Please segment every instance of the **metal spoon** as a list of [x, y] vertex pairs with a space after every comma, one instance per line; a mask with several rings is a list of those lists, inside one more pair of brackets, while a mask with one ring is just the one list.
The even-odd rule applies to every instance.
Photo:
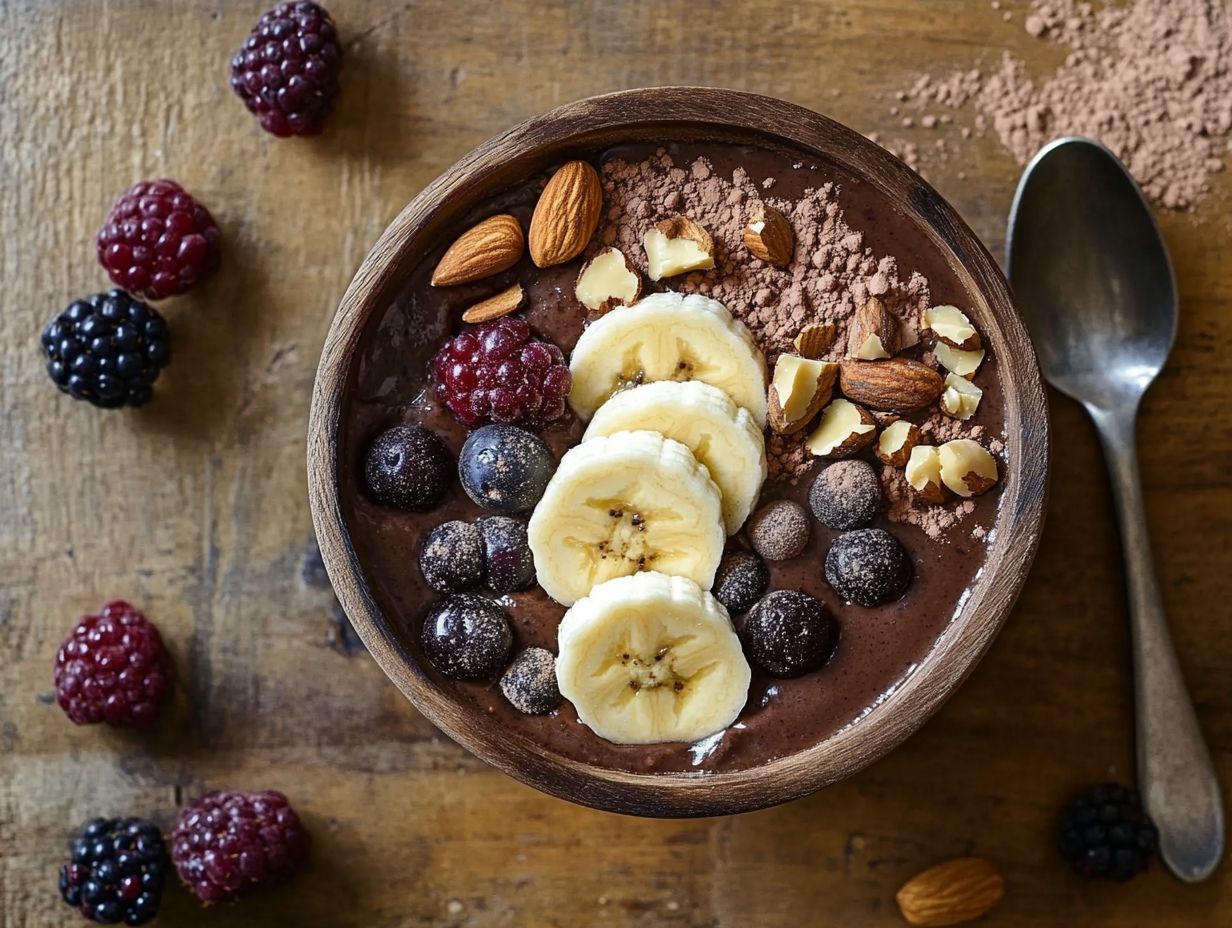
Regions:
[[1032, 335], [1044, 375], [1053, 386], [1084, 405], [1096, 425], [1111, 475], [1126, 563], [1134, 662], [1138, 776], [1145, 806], [1159, 828], [1161, 856], [1181, 880], [1201, 881], [1215, 869], [1224, 847], [1224, 821], [1219, 783], [1183, 680], [1168, 631], [1152, 562], [1135, 447], [1135, 421], [1140, 399], [1163, 366], [1175, 340], [1179, 299], [1169, 255], [1147, 204], [1132, 178], [1113, 154], [1097, 142], [1072, 136], [1058, 140], [1041, 150], [1025, 170], [1011, 207], [1007, 245], [1007, 271], [1021, 312]]

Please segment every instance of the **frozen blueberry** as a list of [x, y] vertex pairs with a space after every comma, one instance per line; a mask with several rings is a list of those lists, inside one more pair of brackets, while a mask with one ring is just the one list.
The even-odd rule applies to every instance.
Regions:
[[532, 647], [520, 653], [513, 661], [500, 679], [500, 687], [507, 700], [519, 711], [529, 715], [545, 715], [555, 710], [562, 701], [555, 673], [555, 656], [544, 648]]
[[788, 560], [797, 556], [804, 550], [810, 536], [810, 525], [807, 513], [801, 505], [789, 500], [776, 500], [765, 505], [755, 512], [748, 521], [746, 531], [753, 548], [766, 560], [775, 561]]
[[380, 434], [368, 449], [364, 464], [364, 474], [368, 492], [378, 503], [404, 510], [420, 512], [430, 510], [442, 499], [449, 487], [452, 458], [445, 444], [435, 433], [424, 427], [403, 425], [391, 428]]
[[435, 604], [425, 619], [421, 636], [422, 648], [429, 661], [447, 677], [466, 680], [490, 680], [505, 666], [512, 643], [512, 635], [506, 614], [496, 603], [479, 595], [468, 593], [456, 593]]
[[809, 506], [820, 523], [830, 529], [841, 531], [868, 526], [879, 512], [882, 499], [882, 488], [876, 472], [868, 462], [856, 459], [837, 461], [824, 469], [816, 477], [809, 494]]
[[726, 554], [717, 569], [713, 593], [732, 616], [746, 613], [766, 591], [769, 583], [769, 572], [764, 562], [753, 552], [738, 550]]
[[872, 607], [888, 603], [901, 597], [913, 579], [913, 568], [909, 555], [895, 537], [883, 529], [867, 528], [843, 533], [835, 540], [826, 556], [825, 565], [826, 578], [831, 587], [846, 600], [861, 606]]
[[793, 590], [779, 590], [766, 595], [749, 612], [742, 625], [741, 636], [749, 657], [770, 674], [781, 677], [796, 677], [820, 668], [830, 657], [838, 640], [839, 630], [837, 622], [820, 600], [802, 592]]
[[532, 584], [535, 576], [533, 557], [528, 544], [526, 523], [504, 515], [479, 518], [477, 525], [482, 541], [485, 574], [488, 586], [496, 593], [502, 594], [524, 589]]
[[425, 540], [420, 552], [419, 565], [426, 582], [435, 590], [443, 592], [457, 592], [475, 587], [482, 582], [484, 570], [483, 540], [480, 531], [476, 526], [464, 521], [454, 520], [439, 525], [432, 529]]
[[466, 440], [459, 459], [459, 475], [464, 489], [470, 498], [485, 509], [504, 514], [513, 514], [529, 510], [539, 501], [556, 467], [556, 461], [546, 443], [530, 432], [512, 425], [493, 424], [477, 429]]

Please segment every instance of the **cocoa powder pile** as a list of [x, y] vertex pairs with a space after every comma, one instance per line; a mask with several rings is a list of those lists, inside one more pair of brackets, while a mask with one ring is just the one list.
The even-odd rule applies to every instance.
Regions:
[[[1123, 160], [1152, 202], [1169, 209], [1191, 209], [1209, 190], [1210, 175], [1222, 170], [1232, 134], [1232, 15], [1224, 0], [1142, 0], [1100, 6], [1076, 0], [1032, 0], [1023, 27], [1030, 36], [1064, 51], [1064, 61], [1050, 74], [1034, 78], [1024, 62], [1005, 51], [997, 61], [939, 76], [923, 75], [896, 99], [924, 115], [902, 117], [903, 126], [931, 128], [945, 123], [950, 110], [973, 104], [977, 111], [973, 124], [976, 134], [990, 127], [1017, 161], [1023, 163], [1053, 138], [1076, 133], [1101, 140]], [[932, 142], [894, 139], [887, 146], [915, 168], [949, 160], [953, 147], [940, 138]]]
[[[807, 322], [832, 322], [838, 333], [826, 357], [832, 361], [843, 357], [850, 317], [873, 295], [897, 316], [905, 347], [918, 342], [920, 314], [930, 305], [929, 283], [919, 272], [900, 270], [894, 256], [876, 254], [844, 219], [837, 185], [828, 182], [808, 191], [797, 201], [773, 196], [774, 178], [757, 183], [741, 167], [729, 177], [718, 174], [704, 157], [682, 166], [662, 149], [641, 162], [613, 159], [603, 164], [602, 175], [607, 211], [600, 235], [600, 246], [616, 246], [644, 273], [648, 270], [641, 238], [649, 226], [678, 212], [703, 226], [713, 239], [716, 269], [671, 279], [672, 290], [705, 294], [721, 302], [747, 326], [772, 367], [779, 354], [792, 348], [792, 340]], [[892, 520], [914, 524], [937, 539], [975, 508], [969, 501], [931, 507], [913, 498], [898, 468], [881, 468]], [[780, 211], [789, 219], [797, 239], [792, 262], [782, 270], [751, 257], [743, 243], [743, 231], [752, 207], [760, 201]], [[819, 462], [803, 445], [806, 432], [787, 437], [771, 432], [767, 445], [770, 479], [796, 483], [814, 470]], [[979, 438], [982, 431], [937, 413], [922, 426], [927, 442], [957, 437]]]

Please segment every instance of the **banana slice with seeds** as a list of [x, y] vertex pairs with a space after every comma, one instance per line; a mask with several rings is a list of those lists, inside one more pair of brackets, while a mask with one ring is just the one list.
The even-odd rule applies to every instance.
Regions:
[[618, 393], [597, 410], [583, 437], [583, 441], [624, 431], [651, 430], [686, 445], [706, 468], [720, 490], [727, 534], [733, 534], [743, 525], [756, 501], [767, 474], [764, 434], [746, 410], [736, 405], [722, 390], [699, 381], [682, 382], [659, 381]]
[[571, 355], [570, 366], [573, 382], [569, 400], [577, 415], [588, 420], [603, 403], [622, 389], [653, 381], [701, 381], [717, 387], [750, 412], [759, 428], [764, 427], [767, 413], [767, 377], [765, 360], [743, 323], [735, 319], [721, 303], [700, 295], [663, 292], [645, 297], [635, 304], [607, 314], [590, 325], [581, 335]]
[[720, 732], [735, 721], [746, 702], [751, 672], [728, 614], [717, 600], [690, 580], [647, 571], [601, 583], [567, 612], [559, 626], [556, 671], [560, 693], [574, 705], [580, 720], [602, 738], [618, 744], [694, 742]]
[[539, 583], [555, 601], [569, 606], [606, 580], [649, 569], [687, 577], [707, 589], [711, 586], [725, 543], [720, 492], [708, 472], [685, 445], [652, 431], [629, 431], [591, 439], [567, 451], [528, 522], [528, 538]]

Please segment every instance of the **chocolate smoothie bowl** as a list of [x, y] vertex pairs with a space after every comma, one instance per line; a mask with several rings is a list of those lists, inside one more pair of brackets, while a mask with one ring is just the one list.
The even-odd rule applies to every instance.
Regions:
[[481, 146], [421, 193], [382, 235], [343, 299], [322, 355], [310, 422], [309, 481], [314, 521], [331, 580], [358, 633], [388, 675], [433, 723], [476, 754], [529, 785], [596, 808], [646, 815], [702, 815], [742, 811], [796, 798], [851, 774], [894, 748], [942, 704], [991, 643], [1022, 585], [1040, 533], [1048, 458], [1047, 412], [1034, 356], [994, 261], [952, 209], [916, 175], [871, 141], [821, 116], [773, 99], [695, 87], [620, 92], [562, 107]]

